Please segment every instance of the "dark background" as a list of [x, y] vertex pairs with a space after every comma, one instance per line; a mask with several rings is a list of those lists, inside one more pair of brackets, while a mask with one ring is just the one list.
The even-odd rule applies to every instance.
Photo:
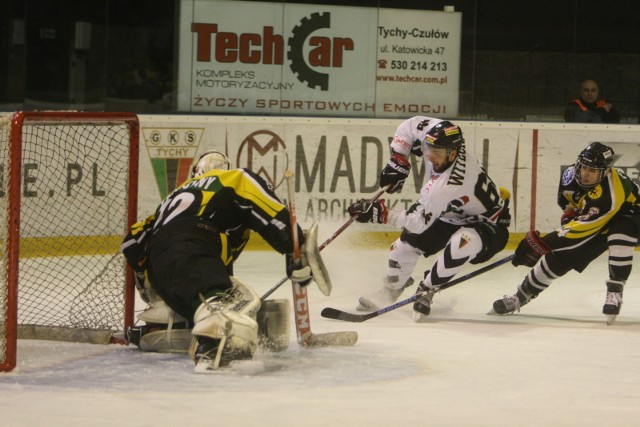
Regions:
[[[624, 123], [637, 123], [640, 109], [640, 0], [625, 0], [604, 2], [592, 0], [520, 1], [515, 0], [381, 1], [301, 1], [295, 3], [342, 5], [429, 10], [442, 10], [446, 4], [463, 13], [460, 107], [459, 118], [503, 120], [560, 121], [567, 101], [576, 97], [580, 81], [592, 77], [601, 84], [603, 95], [621, 110]], [[0, 110], [37, 109], [129, 110], [139, 113], [175, 113], [176, 62], [177, 58], [176, 34], [179, 5], [178, 0], [4, 0], [0, 23]]]

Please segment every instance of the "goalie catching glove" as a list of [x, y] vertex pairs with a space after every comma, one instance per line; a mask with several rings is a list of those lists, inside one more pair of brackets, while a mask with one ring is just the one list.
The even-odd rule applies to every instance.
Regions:
[[382, 171], [380, 177], [380, 187], [390, 186], [386, 191], [391, 194], [401, 190], [407, 177], [408, 177], [411, 167], [411, 165], [408, 160], [398, 153], [392, 152], [391, 157], [384, 169]]
[[351, 204], [348, 208], [349, 213], [353, 218], [355, 215], [357, 221], [361, 223], [370, 223], [368, 222], [383, 224], [387, 224], [388, 214], [388, 210], [386, 207], [384, 200], [370, 202], [364, 199], [360, 199], [360, 200]]
[[511, 263], [515, 266], [524, 265], [532, 268], [542, 256], [550, 252], [551, 248], [547, 245], [541, 237], [539, 231], [535, 230], [532, 230], [521, 240], [515, 252], [515, 256]]

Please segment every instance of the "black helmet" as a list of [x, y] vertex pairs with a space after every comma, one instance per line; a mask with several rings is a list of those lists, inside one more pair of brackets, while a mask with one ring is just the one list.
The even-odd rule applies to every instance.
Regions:
[[425, 142], [427, 146], [447, 149], [448, 153], [452, 149], [458, 150], [464, 141], [460, 127], [448, 121], [442, 121], [431, 128], [428, 132], [425, 138]]
[[[585, 188], [590, 188], [594, 187], [602, 181], [609, 173], [614, 163], [614, 151], [609, 147], [599, 142], [593, 142], [588, 146], [579, 154], [575, 165], [576, 179], [579, 185]], [[589, 184], [583, 182], [581, 175], [581, 167], [587, 167], [598, 170], [600, 174], [597, 182]]]

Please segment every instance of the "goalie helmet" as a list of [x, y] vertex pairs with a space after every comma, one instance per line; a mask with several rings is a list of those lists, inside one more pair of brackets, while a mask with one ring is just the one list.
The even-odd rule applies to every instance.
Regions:
[[464, 142], [462, 132], [459, 126], [455, 125], [448, 121], [443, 121], [438, 123], [429, 130], [425, 138], [425, 142], [428, 147], [442, 148], [447, 150], [447, 154], [453, 149], [458, 150]]
[[[609, 147], [599, 142], [593, 142], [580, 153], [575, 164], [575, 177], [578, 184], [584, 188], [592, 188], [599, 184], [610, 172], [615, 160], [614, 155], [614, 151]], [[586, 181], [582, 175], [582, 169], [587, 167], [597, 171], [599, 175], [597, 179]]]
[[190, 178], [194, 178], [215, 169], [230, 170], [230, 162], [227, 156], [220, 152], [212, 150], [201, 154], [198, 158], [193, 161], [191, 168]]

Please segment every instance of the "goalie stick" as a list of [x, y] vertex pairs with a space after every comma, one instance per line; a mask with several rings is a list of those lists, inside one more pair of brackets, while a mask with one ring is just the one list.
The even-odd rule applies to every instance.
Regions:
[[[411, 303], [415, 301], [423, 293], [416, 293], [409, 298], [395, 303], [391, 305], [370, 313], [364, 314], [356, 314], [329, 307], [324, 308], [321, 313], [322, 317], [350, 322], [362, 322]], [[508, 262], [514, 258], [514, 254], [508, 256], [458, 278], [442, 285], [437, 292], [441, 291], [484, 273]]]
[[[321, 251], [327, 246], [339, 235], [347, 228], [356, 220], [358, 215], [350, 217], [350, 218], [317, 248]], [[264, 301], [283, 284], [288, 280], [288, 276], [284, 276], [270, 289], [261, 297], [261, 300]], [[389, 188], [389, 185], [381, 188], [368, 200], [369, 204], [375, 201]]]
[[[307, 291], [306, 287], [301, 286], [296, 282], [292, 280], [293, 295], [294, 303], [294, 317], [298, 344], [304, 347], [313, 346], [342, 345], [346, 346], [356, 344], [359, 335], [354, 331], [334, 332], [319, 334], [315, 334], [311, 331], [310, 320], [310, 316]], [[285, 173], [285, 177], [288, 193], [288, 199], [294, 255], [296, 262], [300, 260], [300, 250], [297, 229], [297, 222], [294, 199], [295, 195], [293, 184], [293, 172], [289, 170]]]

